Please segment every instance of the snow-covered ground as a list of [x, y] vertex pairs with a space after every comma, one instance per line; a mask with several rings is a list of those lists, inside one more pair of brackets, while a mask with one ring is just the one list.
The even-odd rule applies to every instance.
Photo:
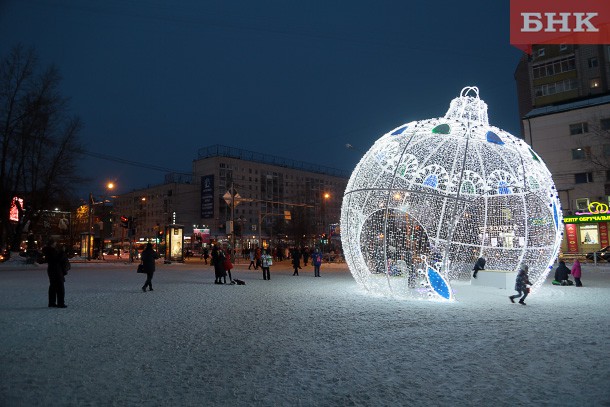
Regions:
[[213, 270], [196, 260], [186, 264], [159, 264], [153, 282], [155, 292], [141, 292], [144, 276], [135, 273], [135, 266], [122, 263], [74, 263], [66, 281], [66, 309], [47, 309], [47, 278], [44, 266], [0, 264], [0, 406], [211, 406], [300, 406], [495, 405], [610, 406], [610, 267], [584, 265], [583, 288], [552, 286], [548, 280], [541, 290], [528, 298], [526, 306], [510, 303], [507, 296], [514, 291], [476, 287], [464, 283], [455, 285], [458, 301], [451, 303], [399, 300], [373, 296], [361, 291], [344, 265], [323, 265], [321, 278], [314, 278], [311, 265], [294, 277], [287, 262], [272, 267], [272, 280], [264, 281], [261, 273], [239, 265], [232, 275], [247, 282], [245, 286], [213, 284]]

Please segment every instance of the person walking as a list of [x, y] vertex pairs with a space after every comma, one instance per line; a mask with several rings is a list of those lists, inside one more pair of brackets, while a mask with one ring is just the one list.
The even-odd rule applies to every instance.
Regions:
[[262, 255], [261, 258], [261, 265], [263, 273], [263, 279], [266, 280], [270, 280], [270, 266], [273, 264], [271, 255], [269, 255], [267, 250], [264, 250]]
[[141, 290], [145, 293], [148, 286], [149, 291], [153, 291], [152, 282], [153, 275], [155, 271], [155, 261], [158, 257], [157, 253], [153, 249], [153, 245], [149, 242], [144, 249], [141, 254], [141, 259], [147, 278]]
[[224, 266], [224, 262], [225, 258], [223, 251], [216, 246], [215, 245], [210, 256], [212, 256], [211, 263], [214, 267], [215, 273], [215, 284], [222, 284], [224, 283], [220, 280], [224, 277], [226, 277]]
[[248, 268], [250, 271], [252, 266], [253, 267], [254, 266], [256, 270], [255, 257], [254, 249], [250, 249], [249, 253], [250, 263]]
[[524, 301], [526, 297], [527, 297], [529, 293], [529, 289], [526, 285], [532, 285], [529, 280], [528, 271], [528, 265], [523, 265], [519, 271], [516, 278], [515, 289], [518, 293], [517, 295], [509, 296], [510, 300], [513, 304], [515, 299], [520, 297], [519, 303], [522, 305], [527, 305]]
[[257, 247], [255, 253], [255, 270], [258, 270], [259, 267], [261, 267], [261, 256], [262, 252], [260, 247]]
[[209, 252], [207, 248], [205, 248], [202, 253], [202, 257], [204, 260], [204, 264], [208, 265], [208, 260], [210, 256], [209, 257]]
[[476, 262], [473, 269], [473, 278], [477, 279], [477, 275], [478, 271], [483, 270], [486, 263], [486, 260], [482, 257], [480, 257]]
[[292, 253], [292, 263], [294, 270], [293, 276], [298, 276], [298, 270], [301, 268], [300, 263], [300, 253], [298, 249], [299, 248], [295, 248]]
[[314, 277], [320, 277], [320, 269], [322, 262], [323, 257], [318, 248], [315, 248], [313, 253], [311, 257], [312, 263], [314, 267]]
[[310, 255], [309, 250], [306, 246], [302, 251], [302, 255], [305, 268], [308, 264], [309, 259]]
[[578, 259], [575, 259], [571, 272], [573, 277], [574, 277], [576, 287], [582, 287], [581, 277], [582, 275], [581, 267], [580, 263]]
[[67, 259], [67, 255], [63, 254], [57, 249], [55, 240], [51, 238], [48, 241], [46, 246], [42, 249], [43, 257], [43, 262], [47, 262], [47, 274], [49, 279], [48, 300], [48, 307], [53, 308], [67, 308], [65, 301], [65, 289], [64, 285], [65, 279], [63, 264]]

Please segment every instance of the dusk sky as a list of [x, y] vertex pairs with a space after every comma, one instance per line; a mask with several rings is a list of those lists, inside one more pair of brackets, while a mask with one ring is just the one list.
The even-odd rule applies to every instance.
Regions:
[[[479, 86], [481, 98], [488, 103], [490, 123], [519, 136], [516, 89], [513, 75], [521, 52], [509, 44], [509, 1], [422, 1], [386, 0], [324, 1], [83, 0], [0, 0], [0, 56], [5, 57], [13, 45], [35, 46], [43, 67], [55, 63], [62, 75], [62, 93], [70, 99], [71, 111], [84, 121], [81, 137], [90, 152], [189, 173], [199, 149], [216, 143], [351, 171], [361, 156], [382, 134], [408, 121], [444, 116], [450, 103], [466, 85]], [[82, 172], [93, 180], [78, 191], [102, 192], [105, 180], [115, 180], [119, 193], [162, 183], [165, 172], [89, 157], [81, 161]], [[347, 142], [357, 149], [346, 149]]]

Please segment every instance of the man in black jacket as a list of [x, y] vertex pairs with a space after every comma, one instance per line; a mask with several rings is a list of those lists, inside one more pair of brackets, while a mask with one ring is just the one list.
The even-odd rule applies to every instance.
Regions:
[[64, 273], [63, 266], [64, 261], [63, 257], [65, 254], [59, 251], [56, 246], [56, 242], [52, 239], [49, 239], [46, 246], [42, 249], [43, 255], [43, 261], [47, 263], [47, 272], [50, 283], [48, 293], [48, 307], [67, 308], [65, 301]]
[[480, 257], [476, 262], [473, 269], [474, 270], [473, 277], [473, 278], [477, 278], [477, 274], [479, 270], [484, 270], [484, 268], [486, 261], [483, 257]]
[[142, 251], [141, 256], [142, 263], [144, 268], [144, 272], [147, 274], [147, 278], [141, 290], [145, 293], [148, 286], [149, 291], [153, 291], [152, 283], [152, 279], [155, 271], [155, 261], [158, 257], [157, 253], [155, 252], [151, 243], [147, 243], [146, 248]]

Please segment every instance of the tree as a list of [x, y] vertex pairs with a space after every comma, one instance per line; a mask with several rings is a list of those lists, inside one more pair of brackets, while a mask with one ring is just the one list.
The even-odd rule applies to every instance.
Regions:
[[[78, 136], [81, 126], [79, 117], [69, 117], [67, 99], [62, 96], [59, 90], [61, 78], [56, 67], [50, 66], [44, 70], [40, 70], [37, 56], [33, 48], [26, 49], [21, 45], [16, 45], [0, 63], [0, 248], [5, 247], [8, 242], [12, 251], [18, 250], [24, 225], [34, 226], [37, 221], [37, 215], [52, 203], [63, 200], [81, 179], [76, 174], [76, 164], [82, 150]], [[18, 207], [20, 221], [16, 223], [9, 221], [8, 216], [14, 196], [24, 197], [25, 208]]]

